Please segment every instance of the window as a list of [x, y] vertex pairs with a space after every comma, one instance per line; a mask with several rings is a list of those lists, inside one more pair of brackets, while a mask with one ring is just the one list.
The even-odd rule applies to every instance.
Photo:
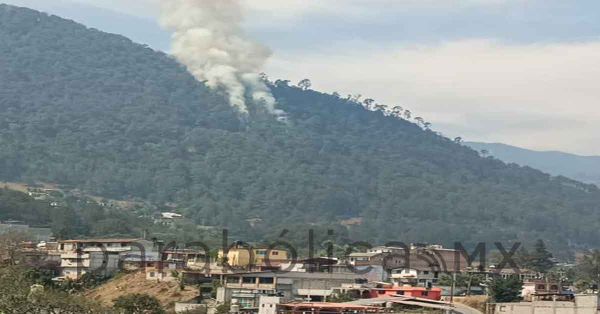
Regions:
[[247, 284], [252, 284], [256, 282], [256, 278], [254, 277], [242, 277], [243, 279], [242, 278], [242, 283]]
[[149, 275], [151, 277], [155, 277], [155, 272], [150, 272]]
[[430, 291], [423, 291], [422, 294], [422, 296], [428, 296], [428, 292]]
[[423, 271], [424, 276], [425, 275], [428, 275], [429, 273], [429, 271]]
[[378, 294], [383, 294], [386, 292], [384, 290], [380, 290], [379, 289]]
[[558, 290], [559, 289], [557, 285], [551, 285], [550, 288], [550, 290]]
[[239, 277], [233, 276], [235, 277], [227, 277], [226, 282], [229, 283], [239, 283]]
[[271, 255], [279, 255], [279, 252], [277, 251], [273, 251], [272, 250]]
[[545, 285], [541, 284], [540, 284], [538, 285], [537, 285], [536, 289], [539, 290], [545, 290]]
[[274, 280], [274, 278], [272, 277], [260, 277], [259, 279], [259, 283], [262, 284], [273, 284]]
[[239, 299], [238, 300], [241, 308], [247, 308], [254, 307], [254, 301], [253, 299], [241, 298]]

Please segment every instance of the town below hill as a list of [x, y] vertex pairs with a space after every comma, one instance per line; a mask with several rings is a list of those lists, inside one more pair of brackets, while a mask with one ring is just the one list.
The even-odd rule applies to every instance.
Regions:
[[[495, 258], [491, 252], [458, 248], [446, 248], [440, 245], [414, 244], [398, 246], [353, 247], [342, 257], [324, 256], [297, 256], [291, 248], [234, 242], [216, 250], [199, 243], [180, 245], [164, 242], [158, 239], [129, 238], [87, 239], [40, 242], [23, 240], [17, 231], [0, 236], [0, 290], [7, 278], [18, 278], [31, 284], [30, 290], [26, 285], [5, 293], [15, 299], [36, 295], [40, 301], [31, 305], [44, 307], [38, 303], [49, 295], [63, 295], [73, 308], [88, 313], [106, 313], [112, 309], [126, 313], [162, 313], [166, 310], [178, 313], [253, 313], [257, 314], [306, 312], [401, 313], [418, 310], [429, 314], [441, 310], [467, 314], [481, 313], [495, 306], [494, 313], [502, 312], [500, 305], [510, 305], [512, 314], [525, 314], [524, 310], [552, 308], [560, 301], [561, 314], [594, 313], [598, 305], [594, 292], [600, 258], [598, 251], [582, 253], [574, 264], [558, 262], [540, 239], [530, 250], [523, 248], [517, 252], [499, 247]], [[0, 297], [0, 310], [7, 313], [16, 305]], [[137, 307], [151, 312], [127, 312], [128, 308]], [[48, 303], [57, 308], [66, 306]]]

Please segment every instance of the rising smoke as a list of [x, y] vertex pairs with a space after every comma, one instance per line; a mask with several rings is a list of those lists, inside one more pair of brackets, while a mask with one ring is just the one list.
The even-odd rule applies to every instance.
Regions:
[[161, 26], [173, 32], [171, 52], [199, 81], [205, 81], [210, 88], [223, 88], [227, 91], [230, 104], [244, 114], [248, 113], [245, 98], [247, 91], [254, 102], [263, 104], [270, 113], [281, 115], [282, 111], [275, 108], [276, 102], [269, 89], [261, 79], [258, 73], [270, 55], [269, 49], [247, 38], [240, 26], [242, 15], [241, 5], [238, 0], [161, 0]]

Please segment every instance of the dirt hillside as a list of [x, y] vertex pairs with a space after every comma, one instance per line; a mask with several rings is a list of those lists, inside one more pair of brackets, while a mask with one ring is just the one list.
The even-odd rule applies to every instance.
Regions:
[[122, 295], [134, 293], [144, 293], [156, 297], [161, 303], [165, 307], [169, 309], [173, 307], [175, 302], [186, 302], [195, 298], [198, 294], [198, 287], [186, 286], [185, 290], [181, 291], [177, 282], [159, 282], [146, 280], [144, 272], [138, 272], [129, 274], [119, 275], [115, 278], [100, 286], [85, 293], [86, 297], [93, 299], [110, 306], [113, 300]]

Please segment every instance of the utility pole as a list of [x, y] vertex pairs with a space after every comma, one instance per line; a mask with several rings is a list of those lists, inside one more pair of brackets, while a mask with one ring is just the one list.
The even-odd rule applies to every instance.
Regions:
[[467, 286], [467, 290], [466, 295], [469, 296], [470, 296], [472, 283], [473, 277], [473, 273], [472, 271], [468, 271], [469, 275], [469, 278]]
[[454, 293], [455, 289], [456, 277], [456, 272], [455, 270], [452, 274], [452, 283], [450, 293], [450, 304], [453, 304]]

